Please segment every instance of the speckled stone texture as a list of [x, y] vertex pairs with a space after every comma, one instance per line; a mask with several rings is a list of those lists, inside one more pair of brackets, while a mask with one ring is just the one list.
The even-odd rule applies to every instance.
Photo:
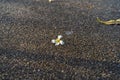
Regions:
[[[104, 25], [96, 21], [97, 16], [103, 20], [117, 19], [120, 18], [120, 0], [55, 0], [49, 4], [48, 0], [0, 0], [0, 80], [120, 80], [120, 25]], [[62, 40], [66, 43], [63, 45], [56, 46], [50, 42], [51, 40], [56, 38], [59, 34], [63, 36]]]

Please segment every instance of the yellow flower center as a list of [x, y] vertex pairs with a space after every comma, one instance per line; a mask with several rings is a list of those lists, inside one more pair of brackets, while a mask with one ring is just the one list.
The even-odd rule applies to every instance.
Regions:
[[56, 43], [60, 43], [61, 40], [60, 39], [56, 39]]

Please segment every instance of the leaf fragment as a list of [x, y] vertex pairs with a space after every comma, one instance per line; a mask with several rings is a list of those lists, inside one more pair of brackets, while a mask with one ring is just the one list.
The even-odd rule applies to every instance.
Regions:
[[120, 24], [120, 19], [112, 20], [105, 21], [101, 20], [99, 20], [101, 19], [97, 17], [97, 21], [106, 25], [109, 25]]

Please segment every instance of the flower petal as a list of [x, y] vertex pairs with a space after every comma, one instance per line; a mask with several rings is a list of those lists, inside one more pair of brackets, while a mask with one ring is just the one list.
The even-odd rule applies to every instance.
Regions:
[[56, 43], [56, 40], [54, 39], [50, 41], [53, 43]]
[[63, 36], [62, 35], [58, 35], [58, 39], [61, 39]]
[[55, 46], [57, 46], [61, 43], [55, 43]]
[[63, 45], [64, 45], [64, 43], [61, 39], [60, 44]]

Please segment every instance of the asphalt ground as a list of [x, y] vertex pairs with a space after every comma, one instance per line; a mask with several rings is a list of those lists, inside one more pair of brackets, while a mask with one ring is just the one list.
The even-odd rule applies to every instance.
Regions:
[[[120, 25], [105, 25], [97, 22], [96, 18], [98, 17], [103, 20], [117, 19], [120, 18], [120, 0], [56, 0], [50, 3], [46, 0], [0, 0], [0, 80], [120, 80]], [[62, 40], [66, 43], [63, 45], [56, 46], [50, 41], [56, 38], [59, 34], [63, 36]]]

